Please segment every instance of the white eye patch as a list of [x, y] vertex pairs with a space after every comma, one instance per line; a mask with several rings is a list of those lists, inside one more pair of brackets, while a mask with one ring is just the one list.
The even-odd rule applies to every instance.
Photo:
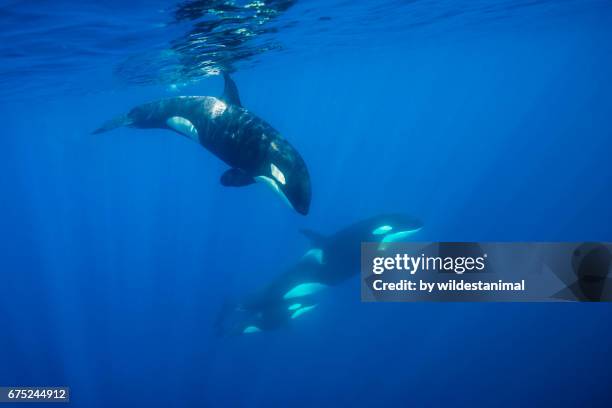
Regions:
[[270, 164], [271, 172], [272, 176], [279, 182], [283, 185], [287, 184], [286, 183], [285, 175], [276, 166], [272, 163]]
[[382, 225], [372, 231], [372, 234], [375, 235], [380, 235], [385, 234], [387, 233], [393, 229], [392, 226], [388, 225]]
[[405, 230], [387, 234], [382, 240], [378, 248], [381, 250], [385, 250], [388, 246], [389, 243], [397, 242], [401, 242], [401, 241], [418, 232], [422, 228], [418, 228], [411, 230]]

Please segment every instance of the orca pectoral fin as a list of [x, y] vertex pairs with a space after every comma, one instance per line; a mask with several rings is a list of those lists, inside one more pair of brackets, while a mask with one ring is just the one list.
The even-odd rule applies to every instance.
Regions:
[[241, 103], [237, 86], [228, 73], [223, 72], [224, 82], [225, 82], [224, 87], [224, 91], [222, 99], [227, 103], [239, 106], [242, 106]]
[[249, 185], [255, 183], [255, 179], [243, 170], [236, 168], [231, 168], [222, 174], [220, 181], [223, 186], [238, 187]]

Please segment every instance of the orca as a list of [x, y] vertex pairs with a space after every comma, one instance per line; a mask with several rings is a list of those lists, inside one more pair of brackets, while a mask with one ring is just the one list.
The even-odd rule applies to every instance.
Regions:
[[309, 230], [300, 231], [310, 240], [310, 247], [298, 261], [271, 282], [253, 293], [246, 296], [239, 302], [224, 308], [218, 316], [216, 327], [219, 334], [251, 334], [280, 328], [317, 308], [319, 295], [360, 273], [361, 242], [372, 242], [382, 244], [405, 241], [422, 229], [423, 223], [417, 219], [399, 214], [388, 214], [373, 217], [353, 224], [331, 235], [325, 235]]
[[225, 84], [223, 97], [219, 98], [210, 96], [182, 96], [155, 101], [135, 107], [128, 113], [107, 122], [93, 133], [98, 134], [123, 126], [146, 129], [155, 128], [172, 130], [200, 144], [231, 167], [222, 175], [219, 180], [223, 186], [241, 187], [257, 182], [265, 183], [283, 198], [294, 210], [303, 215], [308, 214], [311, 200], [311, 188], [309, 172], [304, 161], [296, 149], [269, 124], [242, 106], [236, 84], [227, 73], [223, 73]]

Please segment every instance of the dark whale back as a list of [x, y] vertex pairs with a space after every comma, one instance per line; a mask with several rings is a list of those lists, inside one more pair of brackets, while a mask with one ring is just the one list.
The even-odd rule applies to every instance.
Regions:
[[196, 128], [198, 135], [197, 142], [232, 167], [238, 167], [248, 171], [258, 171], [260, 163], [268, 158], [268, 149], [270, 141], [289, 150], [286, 156], [293, 156], [295, 151], [279, 133], [267, 123], [246, 109], [235, 105], [230, 105], [215, 97], [205, 96], [188, 96], [164, 99], [138, 106], [131, 111], [128, 115], [132, 121], [131, 126], [141, 128], [163, 128], [177, 131], [167, 124], [168, 118], [177, 117], [186, 119]]
[[221, 178], [222, 185], [239, 187], [259, 181], [264, 181], [283, 197], [295, 210], [304, 215], [308, 213], [311, 197], [310, 177], [305, 162], [295, 148], [268, 123], [240, 105], [230, 103], [212, 96], [182, 96], [155, 101], [137, 106], [128, 113], [110, 121], [93, 133], [102, 133], [123, 125], [138, 128], [156, 128], [172, 130], [196, 141], [231, 167]]

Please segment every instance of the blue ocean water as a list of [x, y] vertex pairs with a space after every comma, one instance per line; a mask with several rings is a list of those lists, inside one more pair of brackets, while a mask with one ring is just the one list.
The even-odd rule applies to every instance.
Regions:
[[[233, 407], [318, 406], [610, 406], [610, 304], [361, 304], [358, 278], [330, 290], [317, 310], [281, 330], [240, 337], [215, 337], [212, 323], [225, 300], [253, 290], [274, 278], [309, 248], [300, 227], [331, 233], [353, 222], [385, 211], [403, 212], [424, 220], [420, 240], [541, 241], [612, 240], [612, 167], [612, 4], [608, 1], [340, 1], [108, 1], [1, 1], [0, 64], [0, 192], [0, 385], [69, 385], [73, 406], [207, 406]], [[232, 71], [244, 105], [273, 125], [298, 149], [308, 165], [313, 187], [310, 215], [297, 215], [261, 185], [229, 190], [217, 181], [227, 166], [196, 144], [162, 130], [119, 129], [104, 135], [90, 135], [101, 123], [149, 100], [178, 95], [218, 95], [223, 90], [219, 70]]]

